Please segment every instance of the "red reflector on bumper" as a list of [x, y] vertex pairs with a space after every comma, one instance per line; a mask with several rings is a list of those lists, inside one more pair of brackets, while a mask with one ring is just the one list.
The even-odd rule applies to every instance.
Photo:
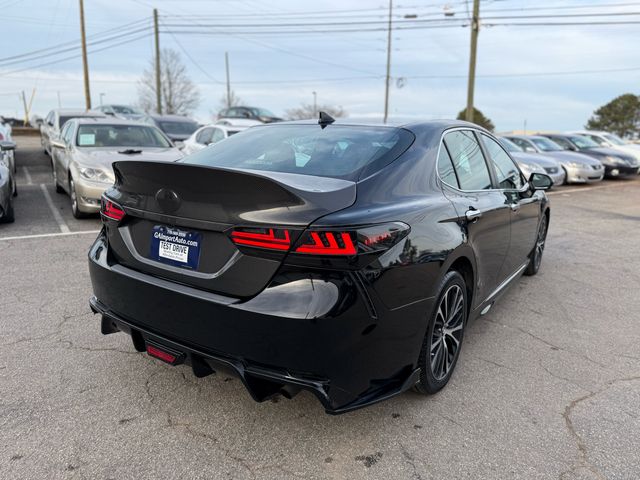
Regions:
[[152, 345], [147, 344], [146, 349], [147, 353], [152, 356], [168, 363], [173, 364], [176, 362], [177, 358], [176, 356], [169, 353], [161, 350], [157, 348]]

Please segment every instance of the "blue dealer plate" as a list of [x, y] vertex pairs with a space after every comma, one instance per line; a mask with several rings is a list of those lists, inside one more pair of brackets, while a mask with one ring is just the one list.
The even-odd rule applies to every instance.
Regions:
[[166, 226], [156, 225], [152, 231], [152, 235], [149, 255], [151, 259], [174, 266], [192, 269], [197, 269], [199, 259], [202, 236], [197, 232], [186, 231]]

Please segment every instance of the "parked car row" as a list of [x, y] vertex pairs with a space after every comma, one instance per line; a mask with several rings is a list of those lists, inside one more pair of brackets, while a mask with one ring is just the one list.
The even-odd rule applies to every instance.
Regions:
[[[175, 161], [186, 155], [191, 155], [253, 126], [282, 120], [267, 110], [253, 107], [234, 107], [220, 111], [216, 123], [203, 126], [185, 116], [147, 114], [133, 107], [113, 104], [100, 106], [93, 110], [69, 109], [55, 109], [48, 114], [41, 125], [41, 142], [44, 152], [51, 157], [52, 172], [57, 192], [69, 194], [73, 216], [80, 218], [99, 211], [101, 195], [114, 181], [112, 163], [121, 160]], [[570, 183], [590, 183], [599, 181], [606, 176], [615, 177], [637, 174], [639, 169], [640, 146], [626, 144], [616, 136], [605, 132], [580, 131], [567, 134], [505, 135], [499, 138], [500, 144], [517, 164], [526, 179], [534, 173], [542, 173], [550, 177], [554, 186]], [[0, 175], [4, 191], [10, 190], [10, 195], [3, 193], [1, 207], [5, 219], [9, 218], [10, 197], [17, 193], [13, 176], [15, 164], [12, 145], [7, 143], [1, 157], [9, 172]], [[0, 138], [10, 139], [10, 128], [0, 126]]]
[[[602, 132], [583, 131], [572, 133], [543, 133], [535, 135], [503, 135], [502, 142], [506, 140], [512, 143], [509, 148], [517, 147], [525, 154], [530, 155], [529, 160], [534, 163], [541, 163], [544, 159], [555, 163], [556, 167], [564, 171], [564, 182], [569, 183], [591, 183], [600, 181], [605, 177], [612, 178], [630, 176], [634, 176], [640, 173], [640, 146], [626, 144], [616, 136]], [[544, 168], [549, 174], [554, 167], [548, 166]], [[612, 140], [606, 140], [605, 133]], [[614, 148], [614, 142], [621, 143]], [[593, 138], [599, 138], [598, 144]], [[512, 152], [514, 156], [518, 156], [517, 152]], [[554, 184], [559, 184], [554, 177]]]

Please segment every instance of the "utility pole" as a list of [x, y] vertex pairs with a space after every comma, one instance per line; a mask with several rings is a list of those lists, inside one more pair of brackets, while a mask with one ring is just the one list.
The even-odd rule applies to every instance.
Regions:
[[390, 75], [391, 53], [392, 29], [392, 0], [389, 0], [389, 7], [388, 30], [387, 58], [386, 69], [385, 92], [384, 112], [384, 116], [383, 123], [387, 124], [388, 114], [389, 95], [390, 81]]
[[85, 106], [87, 110], [91, 109], [91, 99], [89, 81], [88, 63], [87, 56], [86, 36], [85, 32], [84, 9], [83, 0], [79, 0], [80, 21], [81, 33], [82, 53], [84, 80]]
[[313, 114], [314, 118], [316, 117], [318, 113], [317, 110], [317, 92], [315, 91], [312, 92], [313, 96]]
[[474, 99], [474, 89], [476, 65], [477, 40], [480, 24], [479, 14], [480, 0], [474, 0], [473, 8], [473, 12], [471, 24], [471, 34], [470, 57], [468, 82], [467, 103], [465, 119], [470, 122], [473, 121]]
[[161, 91], [161, 75], [160, 54], [159, 37], [158, 16], [158, 12], [156, 8], [153, 11], [154, 32], [155, 52], [155, 65], [156, 87], [156, 109], [158, 114], [162, 114]]
[[228, 52], [225, 52], [225, 58], [226, 80], [226, 88], [227, 108], [231, 108], [231, 93], [230, 82], [229, 67], [229, 63]]

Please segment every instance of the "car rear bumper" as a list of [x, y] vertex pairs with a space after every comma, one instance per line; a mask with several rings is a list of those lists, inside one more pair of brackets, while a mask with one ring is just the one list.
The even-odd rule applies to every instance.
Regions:
[[[399, 394], [416, 383], [419, 373], [416, 364], [426, 329], [426, 318], [433, 304], [431, 298], [394, 310], [385, 309], [355, 273], [325, 281], [319, 278], [307, 285], [300, 272], [295, 291], [282, 290], [282, 278], [249, 302], [184, 286], [109, 263], [106, 240], [101, 234], [89, 252], [89, 264], [94, 293], [90, 303], [93, 311], [102, 315], [102, 332], [106, 334], [121, 331], [131, 334], [135, 348], [143, 352], [146, 344], [151, 343], [180, 353], [185, 363], [191, 365], [198, 377], [218, 369], [229, 370], [239, 376], [254, 399], [262, 402], [277, 394], [291, 397], [301, 389], [313, 392], [328, 413], [337, 414], [363, 407]], [[303, 298], [308, 311], [304, 316], [296, 304], [296, 299]], [[332, 303], [328, 310], [321, 304]], [[287, 278], [296, 276], [288, 271]]]

